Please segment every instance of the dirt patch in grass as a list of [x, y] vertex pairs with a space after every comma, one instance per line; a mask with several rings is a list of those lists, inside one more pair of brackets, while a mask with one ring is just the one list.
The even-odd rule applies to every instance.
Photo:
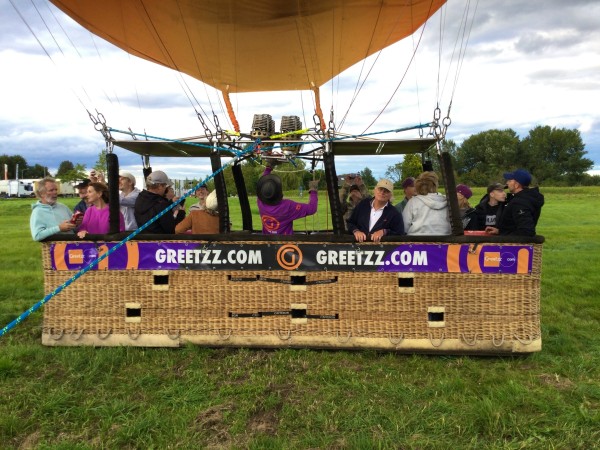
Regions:
[[227, 443], [231, 442], [231, 437], [228, 431], [229, 427], [224, 418], [226, 413], [233, 410], [233, 406], [230, 402], [225, 404], [212, 406], [198, 414], [194, 421], [194, 428], [207, 438], [204, 443], [207, 447], [214, 448], [227, 448]]
[[248, 428], [251, 434], [258, 433], [270, 435], [275, 435], [278, 429], [279, 421], [278, 415], [276, 411], [270, 410], [268, 411], [261, 411], [251, 417], [248, 424]]
[[554, 387], [554, 388], [563, 390], [572, 388], [575, 384], [567, 378], [559, 376], [558, 374], [540, 374], [538, 377], [543, 384], [549, 385]]
[[41, 435], [42, 434], [38, 431], [28, 435], [23, 441], [19, 447], [18, 446], [19, 450], [29, 450], [37, 448]]

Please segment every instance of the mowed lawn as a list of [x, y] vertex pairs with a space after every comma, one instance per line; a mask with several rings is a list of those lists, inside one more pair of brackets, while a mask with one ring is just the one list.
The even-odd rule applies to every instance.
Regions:
[[[542, 352], [528, 356], [494, 357], [408, 355], [369, 351], [210, 349], [192, 346], [176, 349], [59, 347], [53, 348], [41, 346], [42, 312], [37, 312], [0, 339], [0, 448], [118, 449], [277, 448], [428, 448], [585, 449], [598, 448], [600, 440], [600, 187], [541, 188], [547, 198], [537, 232], [545, 237], [542, 285]], [[0, 200], [0, 328], [44, 297], [39, 244], [31, 240], [29, 229], [30, 200]], [[318, 217], [296, 222], [296, 230], [325, 228], [331, 221], [322, 193]], [[234, 228], [242, 223], [233, 200]], [[473, 198], [480, 198], [483, 190], [477, 189]], [[64, 203], [73, 206], [76, 199], [66, 199]]]

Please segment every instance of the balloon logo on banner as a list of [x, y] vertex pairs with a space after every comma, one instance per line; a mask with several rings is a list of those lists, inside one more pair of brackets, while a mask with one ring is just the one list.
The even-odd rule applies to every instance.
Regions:
[[291, 244], [286, 244], [281, 247], [278, 251], [276, 256], [277, 262], [283, 269], [288, 270], [293, 270], [300, 266], [302, 262], [302, 253], [298, 246]]

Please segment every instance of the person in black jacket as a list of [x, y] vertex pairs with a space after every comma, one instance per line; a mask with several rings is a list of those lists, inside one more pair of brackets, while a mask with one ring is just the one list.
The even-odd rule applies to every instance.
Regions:
[[485, 232], [492, 234], [509, 235], [532, 236], [536, 235], [536, 226], [541, 213], [541, 209], [544, 204], [544, 196], [540, 193], [538, 188], [529, 188], [532, 178], [529, 172], [523, 169], [518, 169], [513, 172], [505, 173], [504, 177], [507, 181], [509, 191], [514, 194], [512, 198], [505, 207], [503, 212], [496, 227], [487, 226]]
[[486, 226], [496, 227], [506, 204], [506, 197], [505, 186], [500, 183], [495, 183], [487, 186], [487, 194], [482, 198], [480, 202], [475, 208], [478, 220], [478, 230], [485, 230]]
[[375, 188], [373, 198], [367, 198], [363, 200], [356, 206], [347, 222], [348, 231], [353, 234], [357, 242], [364, 242], [369, 238], [374, 242], [379, 242], [384, 235], [400, 235], [404, 234], [404, 228], [402, 216], [390, 201], [392, 197], [393, 183], [386, 179], [381, 179]]
[[[153, 171], [146, 179], [146, 188], [138, 196], [135, 203], [134, 212], [135, 218], [139, 228], [173, 203], [165, 197], [166, 191], [173, 183], [163, 171]], [[176, 223], [172, 213], [166, 213], [142, 231], [148, 233], [153, 233], [174, 234]]]

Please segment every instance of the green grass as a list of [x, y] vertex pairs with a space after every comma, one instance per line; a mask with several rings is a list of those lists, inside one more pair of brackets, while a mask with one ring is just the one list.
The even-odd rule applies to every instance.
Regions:
[[[417, 356], [361, 351], [211, 349], [189, 346], [179, 349], [42, 347], [40, 311], [0, 339], [0, 448], [145, 448], [411, 448], [596, 449], [600, 440], [600, 308], [598, 302], [600, 287], [600, 209], [600, 188], [584, 188], [543, 188], [547, 200], [537, 230], [548, 239], [544, 246], [542, 288], [542, 323], [543, 351], [526, 357]], [[28, 224], [31, 200], [5, 200], [0, 202], [0, 327], [6, 324], [44, 296], [39, 244], [31, 240]], [[234, 227], [240, 228], [239, 209], [232, 205]], [[318, 220], [326, 224], [325, 202], [321, 201]], [[71, 207], [76, 200], [65, 200]]]

